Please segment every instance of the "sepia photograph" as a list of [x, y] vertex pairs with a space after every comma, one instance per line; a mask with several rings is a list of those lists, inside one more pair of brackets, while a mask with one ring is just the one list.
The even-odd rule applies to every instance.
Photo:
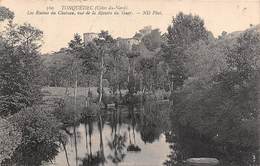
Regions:
[[260, 166], [260, 46], [260, 0], [0, 0], [0, 166]]

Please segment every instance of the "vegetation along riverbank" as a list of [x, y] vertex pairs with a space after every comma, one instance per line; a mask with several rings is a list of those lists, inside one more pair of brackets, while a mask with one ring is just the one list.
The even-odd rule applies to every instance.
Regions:
[[130, 38], [115, 38], [106, 30], [95, 33], [75, 34], [66, 47], [62, 48], [58, 51], [46, 54], [40, 52], [44, 32], [28, 23], [20, 24], [15, 23], [15, 14], [6, 7], [0, 6], [0, 21], [4, 26], [0, 38], [0, 165], [7, 166], [16, 165], [27, 166], [54, 165], [60, 166], [111, 165], [116, 165], [124, 162], [131, 165], [134, 161], [149, 165], [186, 166], [189, 157], [198, 162], [204, 158], [222, 166], [259, 166], [259, 109], [258, 105], [260, 54], [260, 25], [250, 25], [247, 30], [230, 33], [224, 32], [216, 38], [205, 26], [204, 20], [199, 16], [180, 12], [174, 16], [165, 33], [148, 25], [138, 31]]

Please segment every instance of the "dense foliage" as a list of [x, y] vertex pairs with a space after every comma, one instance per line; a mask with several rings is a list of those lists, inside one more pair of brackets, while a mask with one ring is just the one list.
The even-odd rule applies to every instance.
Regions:
[[[58, 152], [59, 143], [65, 144], [63, 130], [66, 125], [74, 124], [83, 117], [87, 120], [90, 115], [98, 115], [100, 140], [104, 139], [102, 133], [101, 101], [105, 104], [112, 103], [119, 104], [144, 102], [150, 99], [168, 99], [167, 92], [171, 93], [170, 98], [170, 106], [151, 103], [145, 104], [138, 118], [134, 113], [134, 107], [129, 108], [129, 132], [136, 127], [140, 132], [143, 142], [152, 142], [160, 137], [161, 133], [170, 128], [170, 124], [164, 123], [163, 119], [172, 119], [172, 132], [167, 133], [167, 141], [173, 142], [172, 148], [176, 154], [170, 155], [170, 160], [165, 163], [171, 165], [182, 165], [185, 158], [202, 155], [224, 156], [231, 151], [236, 150], [235, 156], [240, 156], [245, 149], [256, 150], [256, 144], [258, 140], [257, 125], [258, 116], [257, 103], [257, 96], [259, 76], [260, 31], [254, 28], [231, 35], [224, 32], [216, 39], [205, 27], [203, 19], [196, 15], [180, 13], [173, 17], [172, 21], [165, 34], [161, 34], [160, 30], [149, 27], [145, 27], [137, 32], [131, 39], [113, 38], [108, 31], [102, 31], [90, 42], [84, 43], [79, 34], [75, 34], [73, 39], [68, 43], [68, 47], [50, 55], [40, 56], [40, 50], [43, 32], [29, 24], [18, 25], [13, 23], [14, 13], [4, 7], [0, 7], [0, 22], [6, 24], [5, 30], [1, 31], [0, 42], [0, 124], [1, 131], [0, 136], [0, 164], [40, 165], [42, 161], [50, 161]], [[125, 156], [124, 151], [126, 139], [124, 135], [117, 135], [117, 125], [112, 124], [113, 132], [113, 139], [108, 146], [114, 154], [109, 157], [113, 163], [120, 163]], [[55, 103], [53, 97], [51, 106], [58, 104], [58, 108], [50, 109], [42, 98], [41, 88], [44, 86], [66, 87], [66, 92], [59, 103]], [[88, 87], [88, 92], [83, 96], [76, 95], [78, 86]], [[103, 143], [95, 158], [104, 160]], [[128, 151], [141, 149], [131, 139]], [[97, 89], [98, 97], [92, 100], [91, 85]], [[91, 156], [83, 159], [83, 165], [92, 162], [97, 162]], [[74, 98], [67, 92], [69, 87], [74, 87]], [[192, 147], [187, 147], [192, 140], [196, 142]], [[201, 151], [191, 152], [195, 148], [201, 148]], [[108, 95], [104, 87], [108, 87], [110, 92]], [[201, 138], [208, 144], [204, 147]], [[232, 156], [226, 156], [227, 160], [232, 160]], [[32, 156], [37, 151], [40, 155]], [[90, 136], [93, 129], [89, 128]], [[139, 117], [140, 123], [136, 124]], [[164, 110], [158, 112], [159, 108]], [[245, 156], [250, 158], [250, 154]]]
[[13, 155], [13, 154], [15, 150], [21, 142], [22, 136], [21, 137], [21, 132], [16, 128], [12, 125], [10, 125], [10, 121], [4, 119], [0, 119], [0, 130], [1, 128], [0, 135], [0, 164], [3, 160], [8, 159]]
[[[0, 123], [1, 129], [0, 135], [1, 147], [0, 164], [8, 165], [12, 165], [16, 164], [21, 165], [40, 165], [43, 160], [48, 161], [50, 160], [53, 153], [57, 153], [58, 142], [64, 138], [61, 132], [60, 123], [51, 113], [49, 109], [41, 109], [42, 100], [42, 96], [41, 92], [42, 84], [41, 76], [42, 66], [39, 50], [41, 43], [43, 32], [29, 24], [18, 25], [13, 23], [14, 13], [4, 7], [0, 7], [0, 21], [8, 20], [8, 22], [2, 22], [6, 27], [1, 31], [0, 42], [0, 115], [1, 119]], [[44, 154], [42, 153], [46, 152], [45, 156], [38, 155], [39, 158], [32, 157], [31, 153]], [[44, 148], [49, 150], [48, 152], [43, 150]], [[46, 145], [47, 147], [41, 146]], [[55, 149], [50, 149], [52, 147]]]
[[[241, 157], [241, 163], [232, 163], [235, 165], [247, 165], [246, 161], [255, 162], [251, 159], [246, 158], [245, 149], [256, 150], [259, 138], [258, 135], [258, 113], [257, 108], [258, 98], [257, 93], [258, 89], [259, 67], [259, 49], [260, 39], [259, 33], [253, 30], [249, 30], [244, 32], [229, 45], [219, 45], [220, 42], [224, 42], [222, 38], [211, 46], [201, 47], [208, 50], [204, 53], [210, 52], [216, 55], [220, 55], [207, 60], [207, 66], [199, 65], [197, 71], [202, 73], [194, 73], [192, 78], [185, 81], [184, 86], [173, 94], [173, 108], [172, 117], [174, 124], [189, 130], [189, 134], [179, 134], [185, 137], [192, 137], [197, 138], [197, 141], [204, 140], [209, 141], [206, 149], [185, 155], [185, 151], [179, 154], [190, 158], [193, 154], [200, 155], [204, 155], [207, 153], [213, 156], [221, 156], [226, 160], [221, 162], [233, 161], [232, 156], [225, 154], [231, 151], [233, 154]], [[177, 151], [184, 148], [182, 143], [182, 147], [174, 146]], [[181, 142], [179, 138], [175, 138], [173, 142], [177, 140]], [[209, 145], [217, 147], [215, 150]], [[204, 58], [209, 58], [213, 55], [210, 55]], [[215, 70], [207, 70], [211, 68]], [[194, 55], [197, 55], [195, 50]], [[179, 133], [178, 130], [174, 132]], [[200, 59], [200, 61], [205, 59]], [[179, 160], [175, 158], [174, 160]]]
[[41, 63], [39, 54], [38, 50], [40, 41], [42, 37], [42, 31], [35, 28], [28, 24], [16, 25], [11, 22], [7, 25], [6, 31], [2, 32], [0, 51], [0, 92], [1, 96], [0, 103], [0, 116], [6, 116], [10, 114], [13, 114], [26, 107], [31, 106], [36, 103], [41, 99], [40, 92], [41, 86], [40, 81], [40, 77]]

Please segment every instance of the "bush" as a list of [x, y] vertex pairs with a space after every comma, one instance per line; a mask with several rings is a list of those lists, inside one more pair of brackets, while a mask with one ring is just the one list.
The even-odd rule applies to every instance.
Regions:
[[63, 133], [61, 129], [62, 125], [51, 113], [44, 110], [39, 107], [33, 106], [34, 107], [29, 107], [22, 110], [10, 118], [10, 122], [14, 124], [15, 128], [19, 128], [22, 137], [20, 145], [16, 148], [12, 156], [8, 159], [2, 162], [3, 165], [41, 165], [41, 161], [51, 161], [56, 154], [57, 156], [60, 141], [66, 142], [66, 138], [65, 133]]
[[45, 141], [50, 142], [56, 142], [60, 140], [60, 136], [61, 136], [60, 130], [62, 125], [52, 114], [43, 110], [39, 107], [33, 106], [34, 107], [29, 107], [23, 110], [16, 114], [12, 117], [12, 121], [16, 126], [16, 127], [20, 129], [23, 135], [22, 144], [26, 144], [32, 142], [32, 141], [41, 142]]
[[0, 165], [2, 161], [11, 157], [17, 147], [21, 142], [21, 132], [12, 125], [8, 120], [2, 119], [0, 117]]

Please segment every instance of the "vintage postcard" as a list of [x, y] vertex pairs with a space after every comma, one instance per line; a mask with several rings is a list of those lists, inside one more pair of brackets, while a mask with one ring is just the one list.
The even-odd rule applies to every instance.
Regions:
[[260, 0], [255, 0], [0, 0], [0, 166], [7, 166], [260, 166], [259, 130], [260, 54]]

